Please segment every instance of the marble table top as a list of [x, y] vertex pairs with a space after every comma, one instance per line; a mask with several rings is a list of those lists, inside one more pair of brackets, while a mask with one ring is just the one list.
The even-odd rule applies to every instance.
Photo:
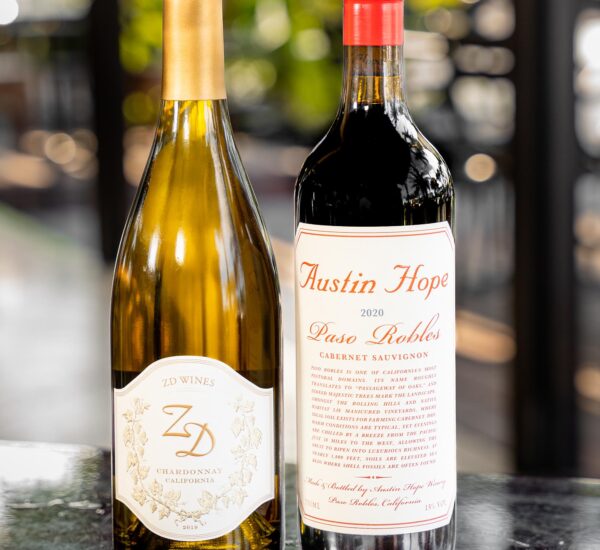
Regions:
[[[107, 550], [111, 549], [110, 484], [110, 452], [90, 447], [0, 442], [0, 550]], [[477, 550], [538, 549], [600, 550], [600, 481], [567, 479], [549, 479], [503, 476], [459, 475], [457, 550]], [[287, 469], [287, 549], [298, 548], [294, 488], [294, 467], [290, 465]]]

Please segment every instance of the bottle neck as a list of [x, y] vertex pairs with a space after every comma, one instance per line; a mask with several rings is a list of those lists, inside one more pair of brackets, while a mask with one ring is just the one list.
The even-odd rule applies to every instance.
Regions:
[[162, 100], [158, 126], [158, 142], [161, 146], [170, 142], [177, 142], [183, 145], [198, 142], [208, 142], [218, 135], [222, 135], [230, 129], [229, 117], [226, 100]]
[[345, 46], [343, 105], [345, 111], [351, 111], [361, 109], [373, 105], [399, 104], [405, 102], [404, 85], [404, 71], [403, 46]]
[[343, 109], [346, 112], [364, 108], [373, 105], [399, 104], [405, 102], [403, 45], [404, 41], [403, 11], [404, 7], [403, 0], [346, 0], [344, 5], [344, 73]]
[[164, 48], [163, 59], [163, 84], [162, 99], [177, 101], [192, 100], [221, 100], [226, 98], [224, 72], [224, 50], [222, 0], [164, 0], [163, 37]]

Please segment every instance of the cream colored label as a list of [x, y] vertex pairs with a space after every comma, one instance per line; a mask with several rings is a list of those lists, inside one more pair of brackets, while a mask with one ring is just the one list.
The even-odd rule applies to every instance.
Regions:
[[456, 493], [455, 362], [455, 256], [453, 235], [447, 222], [420, 226], [370, 228], [299, 225], [296, 241], [296, 258], [298, 426], [298, 479], [299, 501], [303, 521], [314, 528], [346, 534], [371, 535], [405, 534], [435, 529], [447, 525], [453, 515]]
[[115, 497], [127, 506], [149, 530], [167, 539], [181, 541], [199, 541], [213, 539], [232, 531], [263, 503], [274, 498], [274, 418], [273, 389], [261, 389], [244, 378], [224, 363], [204, 357], [170, 357], [153, 363], [125, 388], [114, 392], [115, 422]]

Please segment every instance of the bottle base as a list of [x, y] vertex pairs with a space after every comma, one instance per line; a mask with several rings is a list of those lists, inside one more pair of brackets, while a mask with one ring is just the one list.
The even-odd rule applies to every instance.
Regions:
[[257, 513], [253, 513], [235, 530], [220, 538], [204, 541], [190, 542], [174, 541], [165, 539], [156, 535], [150, 531], [137, 519], [126, 530], [115, 528], [114, 535], [114, 550], [249, 550], [280, 550], [281, 533], [278, 526], [268, 521], [261, 515]]
[[311, 527], [300, 521], [300, 541], [302, 550], [454, 550], [456, 543], [456, 511], [447, 526], [438, 529], [403, 535], [374, 536], [370, 535], [351, 535], [319, 530]]

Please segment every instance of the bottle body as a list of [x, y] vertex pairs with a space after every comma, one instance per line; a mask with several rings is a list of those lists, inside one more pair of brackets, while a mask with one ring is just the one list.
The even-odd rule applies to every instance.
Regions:
[[[175, 52], [185, 50], [187, 63], [203, 66], [204, 81], [197, 87], [181, 57], [166, 73], [160, 121], [146, 172], [137, 194], [122, 241], [115, 272], [111, 320], [112, 372], [114, 412], [113, 453], [113, 515], [115, 548], [173, 549], [280, 548], [282, 533], [281, 374], [281, 320], [278, 280], [269, 241], [234, 142], [222, 83], [222, 29], [220, 1], [169, 0], [165, 2], [166, 16], [165, 64]], [[196, 51], [204, 43], [195, 34], [205, 29], [217, 40], [210, 63]], [[179, 20], [185, 32], [176, 33]]]
[[[364, 36], [356, 27], [346, 40], [344, 97], [335, 123], [304, 164], [296, 186], [296, 286], [298, 365], [298, 481], [302, 548], [379, 550], [400, 548], [448, 550], [454, 548], [456, 488], [454, 338], [454, 188], [446, 164], [415, 126], [405, 105], [402, 84], [402, 34], [396, 27], [375, 34], [369, 13], [369, 45], [347, 44]], [[373, 10], [376, 3], [365, 2], [357, 8], [346, 3], [345, 25], [361, 25], [347, 14], [349, 10]]]

